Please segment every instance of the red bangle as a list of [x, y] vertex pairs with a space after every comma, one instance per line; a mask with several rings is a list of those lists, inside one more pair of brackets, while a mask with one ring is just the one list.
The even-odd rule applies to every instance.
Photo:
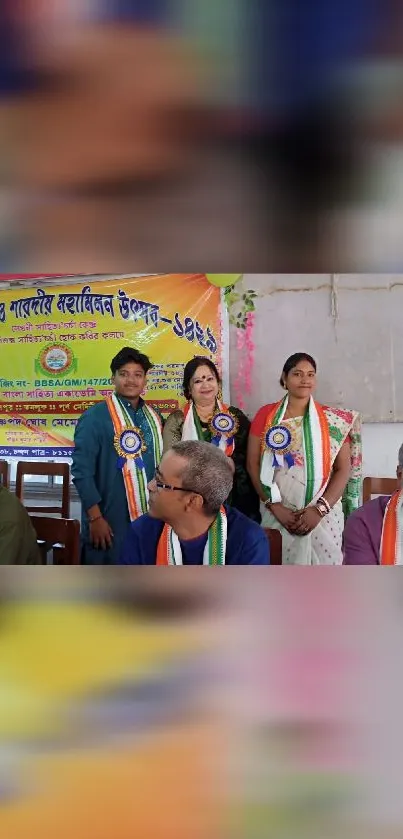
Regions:
[[100, 519], [103, 518], [102, 514], [101, 514], [97, 516], [89, 519], [89, 522], [90, 524], [95, 522]]

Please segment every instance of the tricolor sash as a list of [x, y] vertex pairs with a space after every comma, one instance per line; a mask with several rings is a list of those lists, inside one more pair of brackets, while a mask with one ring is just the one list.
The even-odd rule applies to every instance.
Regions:
[[[309, 505], [313, 500], [319, 498], [324, 491], [330, 479], [332, 466], [330, 451], [330, 444], [329, 425], [323, 408], [311, 398], [303, 422], [303, 435], [306, 472], [306, 483], [305, 506]], [[283, 466], [285, 461], [292, 467], [293, 461], [291, 452], [292, 446], [292, 437], [287, 427], [280, 424], [288, 407], [288, 395], [280, 402], [270, 408], [268, 415], [262, 441], [261, 478], [262, 484], [270, 490], [272, 502], [281, 501], [280, 493], [274, 481], [275, 469]]]
[[[311, 397], [302, 425], [306, 483], [305, 506], [315, 503], [324, 492], [330, 480], [335, 459], [346, 439], [350, 436], [352, 472], [343, 499], [346, 516], [358, 506], [360, 501], [361, 471], [361, 439], [359, 415], [354, 412], [337, 410], [322, 406]], [[261, 481], [269, 498], [274, 502], [281, 502], [280, 492], [275, 482], [275, 470], [287, 464], [290, 468], [293, 464], [293, 444], [292, 435], [287, 425], [282, 423], [288, 404], [288, 394], [281, 402], [268, 406], [268, 412], [261, 444]]]
[[[133, 426], [132, 420], [124, 405], [117, 395], [113, 394], [106, 401], [113, 425], [115, 434], [114, 442], [118, 457], [117, 464], [122, 470], [130, 518], [131, 522], [147, 512], [149, 500], [148, 483], [142, 454], [146, 449], [143, 434], [138, 427]], [[150, 406], [144, 403], [142, 409], [152, 434], [154, 460], [155, 466], [160, 462], [163, 444], [160, 418]]]
[[[218, 409], [215, 413], [210, 423], [209, 429], [211, 433], [211, 442], [222, 450], [227, 456], [231, 456], [234, 452], [235, 448], [235, 442], [234, 438], [238, 428], [238, 421], [229, 410], [228, 406], [219, 401], [217, 403]], [[185, 407], [184, 412], [184, 422], [182, 434], [182, 440], [204, 440], [201, 424], [194, 404], [191, 400]]]
[[[211, 526], [208, 532], [208, 537], [203, 557], [203, 565], [225, 565], [226, 548], [227, 540], [227, 517], [224, 507], [222, 507], [217, 517]], [[178, 536], [168, 524], [165, 524], [158, 544], [157, 553], [156, 565], [183, 565], [182, 554], [180, 543]]]
[[381, 565], [403, 565], [403, 490], [399, 490], [392, 495], [385, 512], [383, 524], [380, 554], [379, 560]]

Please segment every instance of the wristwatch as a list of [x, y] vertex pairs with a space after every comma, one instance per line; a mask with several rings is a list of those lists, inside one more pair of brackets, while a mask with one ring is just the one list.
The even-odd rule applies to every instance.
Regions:
[[320, 513], [321, 517], [324, 517], [329, 514], [330, 510], [330, 506], [328, 504], [325, 500], [321, 498], [317, 502], [315, 506], [319, 513]]

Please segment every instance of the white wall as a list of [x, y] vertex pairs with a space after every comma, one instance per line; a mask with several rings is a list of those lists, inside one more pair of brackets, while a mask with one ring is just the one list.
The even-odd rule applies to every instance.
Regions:
[[394, 477], [396, 472], [398, 453], [399, 449], [403, 442], [403, 423], [392, 424], [380, 423], [378, 424], [363, 424], [363, 475], [375, 477]]
[[[400, 365], [396, 363], [393, 378], [388, 367], [390, 359], [391, 311], [400, 312], [401, 308], [390, 290], [392, 286], [401, 291], [403, 277], [382, 275], [341, 275], [337, 280], [337, 295], [332, 284], [332, 275], [261, 275], [246, 274], [239, 288], [257, 290], [254, 337], [255, 355], [251, 381], [251, 394], [245, 394], [245, 411], [251, 418], [263, 404], [281, 399], [282, 393], [278, 383], [283, 363], [291, 353], [302, 350], [312, 353], [318, 363], [318, 401], [338, 407], [353, 408], [363, 413], [367, 420], [374, 418], [385, 420], [390, 414], [400, 419], [399, 410], [388, 411], [389, 401], [396, 402], [389, 394], [389, 383], [394, 394], [402, 382]], [[378, 477], [391, 477], [395, 475], [399, 448], [403, 442], [403, 422], [366, 422], [363, 426], [363, 474]], [[236, 329], [230, 327], [230, 375], [231, 397], [236, 405], [235, 386], [240, 357], [236, 344]], [[369, 297], [365, 311], [358, 318], [356, 302]], [[346, 306], [344, 297], [347, 293], [350, 305]], [[379, 352], [374, 351], [376, 340]], [[355, 308], [351, 309], [353, 299]]]
[[[253, 289], [257, 294], [255, 323], [256, 363], [253, 374], [253, 392], [258, 400], [275, 401], [282, 366], [287, 357], [300, 350], [311, 354], [318, 362], [318, 400], [327, 405], [357, 409], [366, 422], [403, 422], [403, 344], [401, 338], [401, 313], [403, 305], [403, 275], [361, 275], [303, 274], [295, 275], [245, 274], [242, 282], [244, 290]], [[236, 354], [231, 353], [231, 364], [236, 367], [238, 362]]]

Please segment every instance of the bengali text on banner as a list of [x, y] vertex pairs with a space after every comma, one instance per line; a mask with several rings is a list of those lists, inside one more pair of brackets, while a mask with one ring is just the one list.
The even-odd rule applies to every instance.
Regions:
[[133, 346], [149, 356], [154, 365], [148, 376], [146, 399], [157, 406], [165, 416], [184, 402], [182, 386], [184, 364], [195, 355], [211, 357], [226, 378], [228, 371], [222, 369], [225, 357], [223, 329], [224, 315], [220, 290], [209, 283], [204, 274], [168, 274], [99, 281], [80, 277], [73, 284], [57, 285], [44, 283], [27, 288], [16, 287], [0, 292], [0, 345], [3, 362], [0, 383], [0, 457], [37, 458], [64, 458], [71, 457], [75, 427], [81, 413], [113, 392], [110, 377], [110, 361], [123, 346]]

